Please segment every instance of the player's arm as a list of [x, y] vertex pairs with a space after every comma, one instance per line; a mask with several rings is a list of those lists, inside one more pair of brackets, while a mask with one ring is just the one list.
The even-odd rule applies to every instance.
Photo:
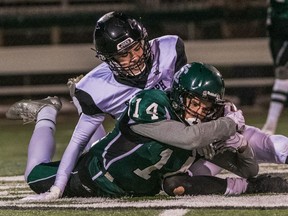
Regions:
[[259, 166], [255, 158], [253, 151], [249, 145], [247, 145], [243, 152], [236, 151], [236, 152], [231, 151], [227, 150], [222, 153], [216, 154], [211, 161], [213, 163], [235, 174], [244, 178], [249, 178], [254, 176], [258, 174], [259, 170]]
[[136, 133], [146, 137], [149, 137], [160, 142], [184, 149], [189, 150], [204, 147], [216, 141], [222, 140], [226, 140], [236, 132], [236, 125], [233, 120], [226, 117], [222, 117], [218, 119], [213, 121], [212, 121], [195, 125], [188, 126], [181, 122], [173, 120], [165, 120], [158, 122], [146, 124], [140, 124], [132, 125], [130, 128]]
[[60, 163], [56, 177], [54, 185], [60, 188], [63, 192], [70, 176], [70, 174], [75, 166], [78, 159], [81, 154], [88, 143], [89, 140], [95, 131], [104, 120], [105, 116], [104, 115], [94, 116], [89, 116], [85, 114], [82, 114], [79, 119], [67, 148], [65, 150]]
[[70, 141], [62, 156], [60, 165], [59, 166], [54, 185], [56, 186], [63, 192], [70, 176], [70, 174], [75, 166], [80, 154], [81, 154], [88, 143], [91, 137], [95, 132], [96, 130], [102, 123], [104, 121], [105, 115], [100, 109], [95, 109], [97, 108], [90, 95], [86, 92], [76, 88], [75, 95], [81, 106], [83, 113], [81, 114]]
[[227, 139], [236, 132], [236, 125], [234, 121], [227, 117], [223, 117], [213, 121], [197, 125], [189, 126], [172, 119], [176, 119], [168, 98], [165, 93], [159, 90], [144, 90], [131, 99], [129, 103], [128, 115], [131, 120], [130, 123], [130, 129], [135, 133], [158, 141], [167, 144], [189, 150], [209, 145], [213, 142], [221, 140]]

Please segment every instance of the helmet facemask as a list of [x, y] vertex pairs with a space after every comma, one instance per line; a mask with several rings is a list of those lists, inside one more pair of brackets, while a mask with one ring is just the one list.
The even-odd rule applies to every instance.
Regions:
[[[211, 104], [208, 105], [208, 103], [204, 103], [196, 97], [191, 96], [193, 95], [187, 94], [184, 97], [184, 104], [183, 102], [184, 107], [183, 118], [189, 125], [201, 123], [206, 117], [209, 112], [210, 114], [210, 108]], [[207, 108], [206, 106], [207, 104]]]
[[[170, 99], [172, 103], [172, 106], [179, 118], [183, 121], [188, 122], [193, 124], [201, 122], [205, 122], [216, 119], [223, 115], [224, 105], [225, 99], [224, 101], [225, 85], [222, 76], [218, 70], [214, 67], [212, 65], [204, 64], [200, 62], [193, 62], [185, 65], [174, 75], [174, 79], [172, 87], [170, 94]], [[186, 119], [189, 117], [191, 119]]]
[[172, 104], [181, 120], [189, 125], [198, 124], [198, 123], [211, 121], [223, 116], [224, 104], [224, 100], [219, 97], [219, 95], [213, 96], [204, 91], [202, 96], [186, 91], [181, 87], [176, 90], [176, 93], [178, 90], [178, 99], [172, 102]]

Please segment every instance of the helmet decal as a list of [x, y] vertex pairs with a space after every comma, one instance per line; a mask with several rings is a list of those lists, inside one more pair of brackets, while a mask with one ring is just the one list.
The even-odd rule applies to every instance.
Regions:
[[[121, 79], [125, 79], [130, 80], [133, 78], [135, 80], [147, 76], [152, 66], [152, 60], [153, 56], [151, 53], [151, 48], [148, 39], [148, 35], [146, 30], [140, 22], [135, 19], [120, 12], [109, 12], [101, 17], [97, 22], [95, 27], [93, 40], [95, 45], [96, 57], [108, 64], [112, 72], [117, 76], [121, 77]], [[143, 50], [143, 54], [139, 56], [139, 60], [133, 64], [126, 66], [124, 66], [118, 62], [117, 57], [124, 51], [130, 47], [138, 42], [141, 44], [141, 49]]]
[[186, 74], [189, 70], [189, 69], [191, 66], [191, 64], [188, 64], [184, 65], [176, 74], [175, 72], [174, 78], [174, 82], [180, 83], [179, 82], [179, 78], [182, 73]]
[[126, 39], [118, 44], [117, 45], [117, 50], [122, 50], [132, 45], [135, 41], [131, 38], [130, 37]]
[[208, 99], [208, 97], [212, 97], [215, 98], [216, 101], [220, 99], [220, 95], [217, 93], [212, 92], [208, 91], [203, 91], [202, 96], [203, 98]]

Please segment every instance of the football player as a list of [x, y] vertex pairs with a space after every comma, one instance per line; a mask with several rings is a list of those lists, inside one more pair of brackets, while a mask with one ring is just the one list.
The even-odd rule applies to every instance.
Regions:
[[266, 133], [270, 134], [274, 134], [276, 130], [279, 118], [283, 109], [287, 102], [288, 88], [288, 0], [270, 0], [269, 3], [267, 21], [267, 27], [269, 35], [270, 42], [269, 43], [270, 50], [273, 60], [274, 67], [275, 79], [272, 92], [271, 97], [270, 105], [266, 121], [262, 129]]
[[[141, 90], [154, 88], [164, 90], [171, 87], [174, 73], [187, 62], [183, 41], [177, 36], [170, 35], [161, 37], [148, 41], [148, 35], [144, 26], [137, 20], [120, 12], [109, 12], [103, 16], [97, 21], [94, 33], [94, 41], [96, 57], [104, 62], [93, 69], [80, 80], [76, 85], [73, 100], [76, 105], [78, 104], [78, 110], [81, 114], [70, 141], [63, 155], [53, 188], [57, 188], [59, 192], [58, 197], [62, 194], [72, 171], [80, 154], [85, 148], [89, 149], [89, 140], [93, 136], [94, 141], [101, 138], [106, 134], [101, 124], [104, 120], [106, 113], [115, 118], [119, 118], [127, 106], [126, 103], [131, 97]], [[31, 145], [29, 151], [38, 151], [38, 147]], [[36, 120], [33, 118], [28, 118], [27, 121]], [[9, 119], [9, 111], [7, 115]]]
[[[224, 82], [219, 72], [214, 67], [200, 63], [193, 63], [185, 66], [176, 74], [170, 97], [161, 90], [143, 90], [130, 100], [129, 106], [118, 121], [113, 131], [94, 145], [88, 152], [80, 157], [61, 196], [140, 196], [155, 195], [163, 188], [166, 193], [173, 196], [180, 195], [215, 194], [237, 195], [242, 193], [267, 192], [288, 192], [288, 185], [286, 181], [278, 177], [263, 176], [250, 180], [239, 178], [232, 178], [222, 179], [211, 176], [192, 176], [188, 169], [195, 161], [205, 156], [215, 163], [237, 174], [247, 177], [255, 176], [258, 171], [258, 165], [253, 157], [253, 153], [246, 141], [239, 132], [243, 131], [245, 124], [241, 111], [231, 111], [231, 104], [226, 104], [223, 98], [224, 94]], [[61, 103], [58, 98], [49, 98], [39, 101], [21, 101], [14, 104], [8, 111], [10, 116], [15, 119], [32, 117], [38, 119], [29, 146], [27, 167], [25, 174], [28, 183], [32, 190], [41, 195], [27, 196], [26, 200], [40, 199], [47, 200], [59, 198], [59, 189], [53, 185], [59, 162], [50, 162], [55, 145], [53, 137], [57, 112], [61, 107]], [[44, 132], [49, 139], [38, 139]], [[37, 152], [31, 149], [31, 146], [38, 147]], [[207, 149], [212, 153], [207, 155]]]

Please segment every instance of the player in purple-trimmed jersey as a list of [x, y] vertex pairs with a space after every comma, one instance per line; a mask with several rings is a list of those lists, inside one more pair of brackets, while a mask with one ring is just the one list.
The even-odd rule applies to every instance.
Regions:
[[[143, 25], [135, 19], [118, 12], [110, 12], [101, 17], [97, 22], [94, 33], [94, 41], [96, 56], [104, 62], [96, 67], [81, 79], [75, 86], [75, 93], [73, 99], [74, 103], [79, 105], [78, 110], [81, 114], [70, 141], [63, 155], [51, 193], [54, 199], [60, 197], [63, 192], [72, 171], [80, 154], [85, 148], [89, 148], [88, 142], [92, 136], [96, 134], [93, 138], [95, 141], [106, 134], [102, 126], [106, 113], [117, 119], [127, 106], [126, 103], [130, 98], [143, 89], [150, 89], [154, 88], [164, 90], [171, 87], [173, 77], [175, 72], [179, 70], [187, 61], [183, 41], [177, 36], [164, 36], [148, 41], [148, 35]], [[37, 146], [29, 146], [29, 151], [37, 151]], [[27, 166], [25, 176], [32, 170]]]

